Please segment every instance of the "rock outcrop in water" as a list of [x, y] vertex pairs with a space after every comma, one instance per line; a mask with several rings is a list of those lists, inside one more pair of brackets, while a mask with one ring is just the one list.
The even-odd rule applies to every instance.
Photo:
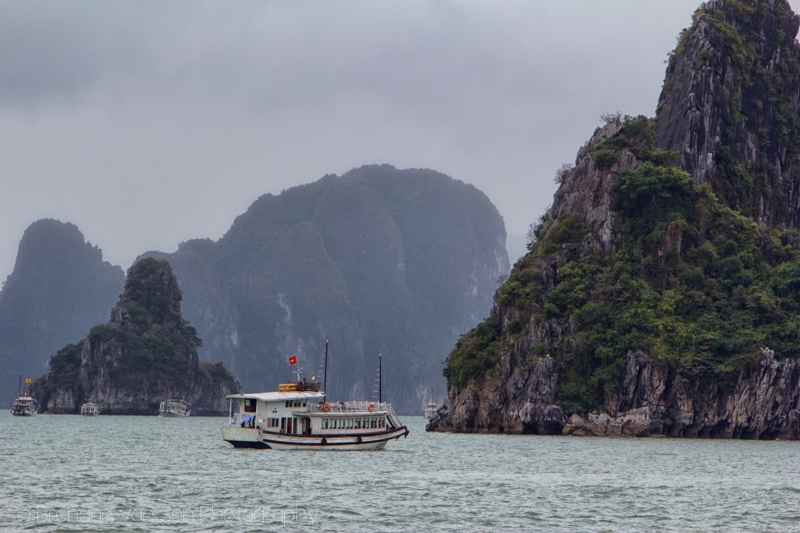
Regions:
[[197, 348], [201, 343], [194, 328], [182, 317], [180, 304], [182, 295], [168, 262], [148, 258], [138, 262], [129, 269], [124, 292], [112, 310], [109, 322], [92, 328], [87, 337], [76, 345], [69, 344], [50, 360], [50, 370], [33, 385], [33, 394], [38, 399], [43, 412], [58, 413], [77, 413], [84, 402], [91, 401], [97, 403], [103, 414], [157, 414], [160, 402], [177, 393], [190, 404], [193, 415], [227, 415], [226, 395], [239, 392], [239, 383], [222, 365], [198, 362]]
[[612, 116], [579, 153], [574, 168], [565, 172], [552, 207], [535, 230], [535, 240], [496, 295], [492, 316], [458, 341], [446, 364], [449, 402], [427, 428], [438, 431], [784, 439], [800, 439], [800, 235], [797, 231], [800, 134], [800, 46], [795, 39], [799, 21], [784, 0], [736, 1], [709, 1], [697, 12], [670, 59], [656, 118]]

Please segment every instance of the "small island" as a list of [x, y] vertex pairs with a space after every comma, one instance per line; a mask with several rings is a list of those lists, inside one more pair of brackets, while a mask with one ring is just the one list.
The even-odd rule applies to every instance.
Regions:
[[52, 357], [48, 372], [33, 384], [32, 393], [39, 402], [41, 413], [78, 414], [83, 403], [90, 401], [97, 404], [101, 414], [135, 415], [158, 415], [160, 403], [178, 393], [191, 405], [192, 415], [217, 416], [228, 414], [225, 396], [239, 392], [239, 382], [221, 363], [213, 364], [199, 361], [197, 349], [202, 344], [195, 329], [182, 317], [180, 306], [182, 295], [168, 261], [147, 258], [139, 261], [128, 270], [124, 291], [116, 305], [112, 308], [109, 323], [92, 327], [87, 337], [76, 344], [69, 344]]
[[683, 32], [669, 62], [655, 117], [605, 115], [604, 124], [578, 152], [574, 165], [564, 165], [556, 174], [557, 189], [552, 206], [530, 230], [529, 254], [517, 262], [506, 283], [497, 291], [491, 316], [459, 340], [445, 363], [449, 402], [428, 425], [430, 431], [762, 439], [800, 439], [800, 109], [800, 44], [796, 41], [800, 19], [785, 0], [749, 1], [708, 1], [695, 12], [692, 26]]

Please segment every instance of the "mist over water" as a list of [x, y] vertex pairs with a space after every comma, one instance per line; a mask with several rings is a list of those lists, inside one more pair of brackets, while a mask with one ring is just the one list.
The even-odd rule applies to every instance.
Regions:
[[0, 530], [73, 531], [536, 531], [800, 531], [800, 442], [787, 442], [425, 434], [422, 417], [403, 417], [412, 432], [407, 440], [391, 441], [384, 452], [286, 452], [234, 449], [222, 441], [219, 429], [227, 420], [218, 418], [98, 417], [43, 415], [30, 419], [13, 418], [6, 412], [0, 414]]

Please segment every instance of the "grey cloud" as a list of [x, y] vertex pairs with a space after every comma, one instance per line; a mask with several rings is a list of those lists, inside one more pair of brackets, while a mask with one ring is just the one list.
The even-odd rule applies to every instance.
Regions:
[[389, 163], [401, 167], [431, 167], [478, 186], [498, 205], [510, 232], [521, 233], [552, 202], [554, 169], [571, 160], [606, 111], [653, 114], [664, 71], [663, 62], [681, 28], [688, 25], [697, 0], [613, 0], [542, 2], [366, 2], [80, 1], [0, 0], [0, 271], [0, 280], [10, 271], [19, 237], [30, 222], [45, 215], [72, 221], [114, 261], [127, 265], [137, 253], [149, 248], [173, 249], [183, 239], [219, 235], [260, 193], [273, 192], [366, 163]]

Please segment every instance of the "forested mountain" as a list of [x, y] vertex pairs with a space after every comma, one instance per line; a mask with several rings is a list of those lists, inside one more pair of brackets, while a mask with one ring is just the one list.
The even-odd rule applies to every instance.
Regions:
[[199, 362], [197, 349], [202, 343], [193, 327], [181, 316], [181, 292], [169, 263], [146, 257], [128, 269], [124, 291], [110, 313], [108, 323], [94, 326], [82, 341], [67, 345], [51, 358], [48, 372], [33, 384], [32, 394], [39, 402], [41, 412], [77, 414], [82, 404], [88, 401], [96, 403], [103, 414], [158, 414], [160, 402], [173, 397], [177, 393], [190, 404], [192, 414], [222, 416], [228, 413], [227, 395], [239, 392], [239, 383], [222, 365]]
[[328, 175], [313, 183], [258, 198], [219, 241], [196, 240], [183, 243], [175, 254], [147, 254], [170, 261], [184, 293], [184, 314], [197, 329], [204, 342], [200, 355], [204, 360], [221, 361], [237, 375], [244, 390], [271, 390], [292, 377], [288, 357], [296, 354], [306, 377], [320, 377], [326, 337], [330, 342], [327, 391], [334, 399], [372, 398], [380, 353], [383, 357], [383, 396], [404, 412], [419, 413], [430, 394], [445, 394], [441, 377], [442, 361], [457, 338], [488, 315], [498, 278], [508, 272], [504, 223], [487, 196], [473, 187], [431, 170], [399, 170], [387, 165], [357, 168], [342, 176]]
[[655, 118], [611, 116], [578, 153], [574, 167], [562, 169], [553, 205], [533, 229], [529, 253], [516, 264], [507, 282], [496, 293], [492, 316], [462, 338], [449, 356], [445, 370], [449, 388], [449, 405], [428, 427], [432, 430], [530, 433], [667, 435], [736, 438], [800, 438], [800, 120], [800, 44], [795, 40], [800, 22], [785, 0], [714, 0], [701, 5], [670, 58]]
[[84, 241], [84, 236], [75, 225], [48, 219], [33, 222], [26, 230], [20, 243], [14, 271], [7, 278], [0, 293], [0, 406], [10, 406], [17, 393], [19, 375], [35, 378], [44, 372], [51, 357], [66, 344], [80, 340], [92, 326], [107, 320], [109, 310], [122, 291], [125, 278], [123, 270], [104, 261], [100, 249]]

